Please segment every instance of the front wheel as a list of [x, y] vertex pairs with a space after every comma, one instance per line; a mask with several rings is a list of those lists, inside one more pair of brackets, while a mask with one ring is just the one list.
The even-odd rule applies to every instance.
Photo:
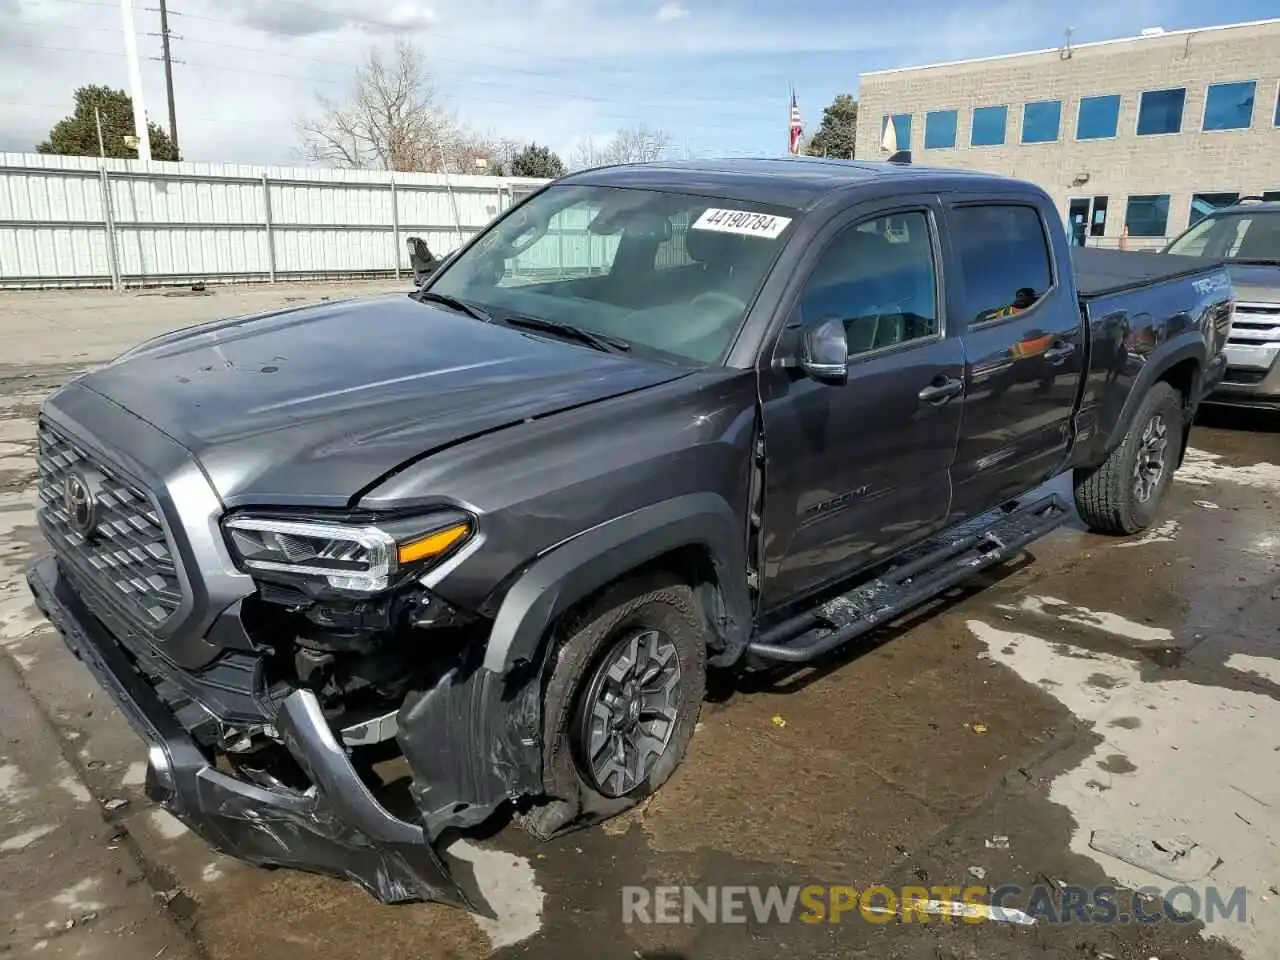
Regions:
[[1182, 439], [1184, 419], [1181, 397], [1168, 383], [1156, 384], [1146, 396], [1122, 442], [1099, 467], [1075, 471], [1075, 503], [1082, 519], [1095, 532], [1111, 534], [1132, 534], [1148, 528], [1157, 517], [1160, 503], [1172, 479]]
[[705, 691], [706, 663], [705, 621], [693, 589], [673, 574], [658, 572], [627, 578], [606, 589], [556, 632], [552, 669], [543, 702], [543, 776], [547, 800], [520, 818], [524, 827], [543, 840], [570, 826], [596, 822], [623, 811], [656, 791], [674, 773], [692, 736]]

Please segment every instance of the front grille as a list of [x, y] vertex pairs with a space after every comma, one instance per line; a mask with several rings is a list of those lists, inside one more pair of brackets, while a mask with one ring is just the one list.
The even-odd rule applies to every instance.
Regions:
[[[141, 624], [153, 628], [163, 625], [177, 610], [182, 600], [182, 591], [164, 523], [150, 495], [89, 452], [60, 429], [42, 419], [39, 428], [39, 494], [45, 530], [58, 554], [95, 582], [103, 596], [109, 597]], [[72, 527], [65, 500], [68, 476], [74, 471], [88, 481], [97, 504], [97, 524], [85, 536]], [[85, 601], [92, 606], [95, 598], [84, 596]]]
[[1228, 343], [1233, 345], [1248, 346], [1259, 346], [1280, 342], [1280, 305], [1244, 303], [1235, 306]]

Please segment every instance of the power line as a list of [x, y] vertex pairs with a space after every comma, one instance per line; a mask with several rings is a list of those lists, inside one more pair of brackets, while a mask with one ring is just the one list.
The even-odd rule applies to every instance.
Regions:
[[[599, 103], [603, 105], [627, 107], [713, 106], [723, 114], [725, 100], [631, 100], [627, 102], [576, 94], [563, 95], [539, 90], [534, 98], [529, 96], [530, 91], [526, 90], [521, 100], [540, 104], [553, 103], [562, 104], [576, 99]], [[346, 79], [321, 77], [312, 75], [263, 70], [236, 65], [184, 60], [180, 62], [192, 70], [224, 71], [283, 79], [313, 84], [317, 83], [342, 85], [348, 83]], [[59, 52], [111, 57], [124, 57], [124, 52], [23, 43], [15, 46]], [[493, 98], [479, 97], [466, 93], [465, 98], [471, 103], [502, 106], [512, 106], [513, 98]], [[464, 81], [453, 80], [441, 85], [442, 92], [449, 93], [448, 86], [460, 86], [468, 83], [483, 86], [493, 85], [501, 81], [474, 78]], [[611, 111], [616, 118], [646, 120], [646, 115]], [[712, 123], [699, 124], [704, 128], [734, 129], [729, 125]], [[451, 94], [458, 97], [459, 91], [454, 89]]]
[[[218, 47], [259, 54], [275, 59], [286, 59], [359, 69], [364, 63], [316, 56], [174, 34], [174, 38], [186, 43]], [[466, 68], [492, 71], [505, 75], [513, 74], [563, 82], [564, 75], [542, 69], [502, 64], [428, 53], [429, 61], [454, 65]], [[629, 75], [647, 81], [654, 80], [654, 70], [650, 68], [639, 70], [610, 66], [611, 78], [591, 79], [592, 89], [617, 89], [628, 94], [635, 90], [636, 83], [616, 78]], [[169, 16], [198, 20], [243, 29], [258, 29], [249, 24], [220, 17], [169, 10]], [[371, 45], [351, 39], [310, 36], [306, 40], [368, 51]], [[720, 98], [680, 102], [683, 106], [712, 105], [723, 111], [723, 104], [740, 102], [736, 95]], [[619, 100], [575, 91], [568, 99], [614, 105]], [[451, 81], [458, 84], [500, 85], [501, 79], [468, 77]], [[88, 6], [111, 7], [115, 5], [97, 0], [50, 0], [50, 2], [75, 3]], [[578, 67], [590, 62], [571, 58], [540, 56], [544, 60], [555, 60]], [[383, 21], [348, 17], [351, 21], [386, 27], [392, 26]], [[336, 15], [335, 11], [312, 7], [300, 0], [290, 0], [294, 5]], [[779, 71], [755, 71], [752, 76], [780, 75]], [[527, 53], [517, 48], [489, 43], [496, 48]], [[664, 106], [672, 102], [665, 99], [647, 102], [651, 105]], [[318, 82], [340, 82], [335, 80], [311, 77]], [[143, 7], [148, 11], [159, 12], [159, 7]], [[77, 27], [77, 31], [103, 28]], [[521, 93], [527, 93], [527, 85], [521, 85]], [[286, 75], [255, 71], [263, 75]], [[476, 40], [475, 45], [486, 45]]]

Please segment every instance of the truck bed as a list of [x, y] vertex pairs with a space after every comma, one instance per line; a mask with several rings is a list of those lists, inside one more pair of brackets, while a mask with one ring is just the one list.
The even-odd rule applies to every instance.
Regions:
[[1078, 295], [1083, 301], [1220, 269], [1222, 262], [1196, 257], [1091, 247], [1072, 247], [1072, 257]]

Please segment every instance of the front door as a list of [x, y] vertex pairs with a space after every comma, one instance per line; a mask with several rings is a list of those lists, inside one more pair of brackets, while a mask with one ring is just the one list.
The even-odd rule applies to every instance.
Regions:
[[1085, 247], [1089, 228], [1090, 202], [1088, 198], [1076, 198], [1070, 200], [1068, 216], [1069, 235], [1072, 245]]
[[958, 436], [963, 395], [963, 351], [958, 340], [947, 335], [940, 280], [937, 223], [941, 210], [930, 197], [891, 211], [854, 213], [826, 230], [818, 242], [804, 283], [787, 314], [794, 319], [789, 334], [837, 316], [843, 321], [848, 341], [848, 383], [825, 384], [787, 370], [771, 370], [764, 381], [765, 474], [763, 600], [773, 607], [831, 583], [876, 561], [902, 544], [936, 529], [946, 518], [950, 497], [950, 469]]
[[949, 233], [958, 282], [951, 288], [957, 326], [964, 324], [962, 339], [966, 360], [966, 391], [962, 429], [953, 472], [955, 487], [952, 509], [959, 516], [970, 516], [1021, 494], [1053, 475], [1068, 451], [1072, 417], [1084, 359], [1082, 319], [1071, 284], [1062, 280], [1072, 266], [1067, 249], [1052, 249], [1045, 220], [1053, 211], [1022, 202], [962, 204], [948, 208]]

